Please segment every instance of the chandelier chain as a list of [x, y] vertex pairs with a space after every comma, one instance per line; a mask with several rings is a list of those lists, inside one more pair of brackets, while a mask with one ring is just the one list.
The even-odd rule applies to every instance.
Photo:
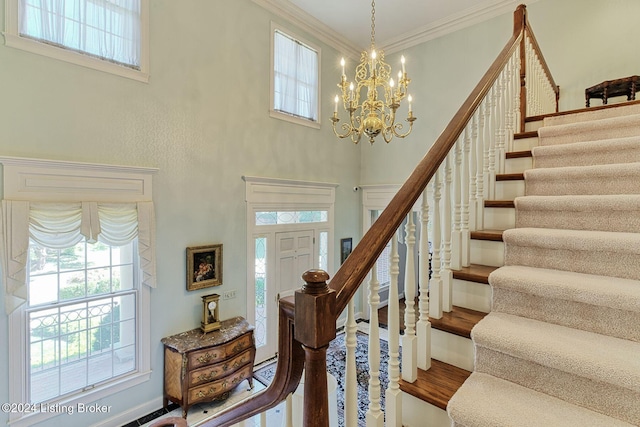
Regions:
[[375, 0], [372, 0], [372, 5], [371, 24], [371, 47], [373, 48], [375, 45]]

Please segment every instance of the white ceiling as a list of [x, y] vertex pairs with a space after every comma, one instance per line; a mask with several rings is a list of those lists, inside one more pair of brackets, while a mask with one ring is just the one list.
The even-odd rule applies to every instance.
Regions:
[[[519, 3], [531, 3], [535, 1], [511, 0], [376, 0], [375, 11], [375, 37], [376, 45], [390, 52], [408, 47], [510, 11], [513, 12]], [[322, 39], [336, 47], [356, 53], [369, 47], [371, 31], [371, 0], [253, 0], [265, 7], [302, 25], [306, 30], [311, 30]]]

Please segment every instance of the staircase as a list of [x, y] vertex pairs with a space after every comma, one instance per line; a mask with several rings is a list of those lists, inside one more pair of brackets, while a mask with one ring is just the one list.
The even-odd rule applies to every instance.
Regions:
[[[367, 404], [366, 423], [367, 427], [478, 426], [599, 426], [640, 425], [640, 102], [582, 110], [567, 114], [557, 114], [559, 92], [528, 23], [523, 4], [514, 11], [514, 30], [511, 38], [433, 145], [330, 281], [326, 272], [313, 270], [304, 274], [305, 285], [291, 298], [280, 299], [278, 366], [274, 382], [263, 392], [209, 420], [207, 426], [226, 427], [275, 406], [296, 388], [304, 370], [304, 426], [327, 426], [326, 348], [334, 335], [335, 315], [346, 311], [345, 426], [358, 426], [354, 408]], [[359, 401], [356, 394], [354, 297], [370, 271], [368, 289], [370, 313], [368, 402]], [[379, 376], [379, 337], [377, 312], [380, 301], [375, 261], [391, 241], [389, 299], [389, 386], [381, 391]], [[403, 337], [398, 335], [398, 239], [403, 234], [409, 255], [418, 247], [419, 261], [406, 256], [404, 294], [407, 302]], [[415, 235], [414, 212], [420, 221], [420, 236]], [[381, 411], [380, 398], [385, 393], [385, 413]], [[406, 228], [398, 228], [406, 218]]]
[[538, 146], [531, 148], [534, 168], [523, 172], [524, 188], [513, 180], [518, 172], [511, 170], [508, 182], [516, 185], [496, 191], [505, 196], [514, 191], [522, 192], [512, 203], [485, 201], [487, 209], [513, 210], [511, 220], [505, 215], [486, 214], [485, 219], [508, 225], [512, 220], [515, 227], [502, 233], [505, 255], [504, 266], [490, 273], [488, 267], [472, 266], [469, 272], [485, 270], [470, 280], [489, 283], [492, 290], [491, 311], [471, 330], [476, 364], [474, 371], [449, 402], [448, 413], [456, 426], [619, 426], [640, 425], [640, 250], [640, 103], [624, 106], [545, 118], [543, 126], [537, 130]]

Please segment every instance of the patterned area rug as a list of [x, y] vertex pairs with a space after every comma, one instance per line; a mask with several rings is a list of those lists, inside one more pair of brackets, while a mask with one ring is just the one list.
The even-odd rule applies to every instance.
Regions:
[[[341, 332], [331, 343], [327, 352], [327, 371], [336, 378], [338, 384], [337, 397], [338, 426], [344, 427], [344, 411], [345, 363], [346, 357], [345, 334]], [[368, 408], [368, 382], [370, 377], [367, 351], [368, 347], [368, 335], [359, 331], [355, 334], [357, 338], [356, 353], [357, 386], [359, 406], [358, 410], [359, 426], [365, 427], [365, 415]], [[380, 372], [381, 394], [381, 406], [384, 411], [384, 391], [388, 386], [388, 342], [380, 340]], [[254, 377], [266, 386], [270, 384], [275, 373], [276, 361], [254, 372]]]

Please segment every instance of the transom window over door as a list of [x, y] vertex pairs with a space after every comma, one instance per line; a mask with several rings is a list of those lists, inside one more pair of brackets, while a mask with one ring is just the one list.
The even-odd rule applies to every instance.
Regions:
[[319, 79], [320, 50], [272, 25], [272, 67], [271, 90], [271, 116], [301, 124], [318, 128], [320, 123], [319, 108], [320, 78]]
[[5, 39], [7, 45], [84, 66], [144, 81], [148, 79], [148, 0], [6, 0], [7, 6]]

